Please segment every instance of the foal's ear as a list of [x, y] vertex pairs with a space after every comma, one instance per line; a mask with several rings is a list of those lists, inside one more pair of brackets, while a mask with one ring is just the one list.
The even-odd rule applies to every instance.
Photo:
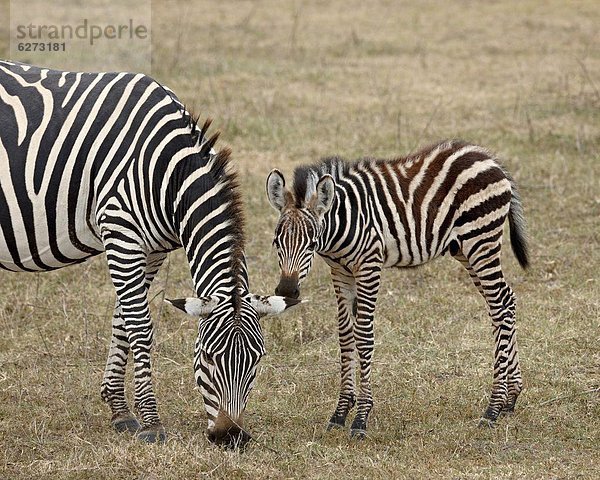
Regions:
[[262, 296], [251, 294], [250, 296], [251, 304], [257, 312], [260, 318], [267, 315], [277, 315], [302, 302], [301, 300], [280, 296]]
[[267, 196], [272, 207], [278, 211], [281, 212], [286, 205], [292, 201], [292, 195], [290, 191], [285, 188], [285, 180], [283, 175], [278, 169], [273, 169], [268, 176], [266, 184], [266, 190]]
[[312, 196], [309, 203], [310, 208], [314, 210], [320, 218], [321, 217], [330, 210], [333, 203], [335, 192], [335, 183], [333, 177], [327, 173], [321, 177], [316, 186], [316, 191]]
[[182, 299], [173, 299], [175, 300], [165, 299], [166, 302], [194, 317], [207, 317], [217, 305], [219, 301], [217, 297], [210, 296], [210, 297], [195, 298], [193, 297]]

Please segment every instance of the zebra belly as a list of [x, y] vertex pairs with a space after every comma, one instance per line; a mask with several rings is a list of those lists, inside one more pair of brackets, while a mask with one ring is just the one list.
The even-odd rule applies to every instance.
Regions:
[[383, 268], [407, 268], [419, 266], [424, 264], [430, 261], [434, 257], [425, 256], [418, 259], [412, 258], [406, 258], [390, 257], [386, 256], [384, 261]]
[[[19, 264], [15, 264], [9, 252], [0, 251], [0, 269], [18, 272], [32, 272], [49, 271], [80, 263], [91, 257], [100, 253], [100, 251], [93, 253], [88, 253], [80, 252], [77, 259], [74, 255], [69, 263], [52, 264], [56, 260], [49, 247], [38, 253], [37, 262], [32, 254], [27, 258], [21, 259]], [[40, 262], [44, 264], [40, 266]]]
[[[104, 248], [101, 242], [97, 238], [92, 241], [88, 240], [87, 244], [94, 249], [85, 251], [74, 248], [70, 241], [67, 231], [56, 237], [57, 244], [62, 245], [60, 252], [65, 258], [59, 260], [52, 248], [49, 241], [36, 243], [37, 252], [33, 252], [28, 248], [19, 248], [13, 244], [9, 247], [3, 232], [0, 229], [0, 268], [17, 272], [37, 272], [53, 270], [82, 262], [87, 259], [102, 252]], [[18, 259], [14, 255], [15, 251], [18, 252]], [[79, 233], [80, 239], [84, 236]], [[65, 245], [70, 245], [66, 249]]]
[[[52, 270], [80, 262], [105, 250], [98, 232], [92, 228], [95, 223], [86, 220], [87, 203], [83, 201], [80, 205], [69, 207], [66, 201], [57, 201], [61, 196], [50, 188], [45, 195], [36, 195], [31, 192], [17, 194], [10, 176], [10, 169], [0, 171], [0, 268], [13, 271], [43, 271]], [[82, 200], [88, 198], [84, 181], [80, 191]], [[47, 210], [47, 203], [55, 207], [51, 210]]]
[[390, 234], [385, 237], [384, 248], [384, 259], [383, 268], [396, 268], [413, 267], [425, 264], [434, 258], [439, 255], [432, 255], [428, 248], [418, 245], [415, 241], [408, 244], [397, 239]]

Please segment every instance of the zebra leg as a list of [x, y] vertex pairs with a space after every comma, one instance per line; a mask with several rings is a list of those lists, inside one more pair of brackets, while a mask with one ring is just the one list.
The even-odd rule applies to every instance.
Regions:
[[[516, 329], [513, 334], [513, 341], [512, 358], [509, 358], [509, 367], [507, 373], [507, 385], [508, 393], [507, 400], [501, 412], [513, 413], [517, 398], [521, 392], [522, 388], [522, 380], [518, 355]], [[467, 270], [473, 282], [482, 296], [487, 298], [477, 275], [461, 251], [455, 257]], [[515, 301], [514, 294], [507, 284], [510, 293], [512, 303], [513, 319], [515, 315]]]
[[462, 252], [458, 252], [454, 257], [455, 259], [459, 261], [468, 272], [473, 283], [475, 285], [479, 292], [485, 300], [485, 294], [480, 281], [470, 264], [466, 257], [464, 256]]
[[[147, 255], [145, 279], [145, 287], [146, 295], [145, 297], [147, 300], [150, 287], [152, 282], [165, 260], [167, 253], [163, 252], [154, 252]], [[149, 443], [160, 442], [164, 442], [166, 439], [166, 434], [159, 420], [159, 422], [153, 426], [144, 428], [144, 430], [138, 433], [138, 438]], [[154, 328], [148, 312], [148, 319], [150, 323], [151, 330], [150, 337], [150, 349], [152, 345], [153, 333]], [[149, 372], [151, 374], [151, 366], [148, 364]], [[136, 400], [136, 405], [139, 411], [140, 408]], [[153, 398], [153, 400], [156, 406], [156, 400]], [[148, 355], [148, 361], [150, 361], [150, 357]], [[151, 388], [152, 397], [154, 395]]]
[[487, 304], [492, 322], [495, 345], [493, 386], [489, 404], [480, 421], [480, 425], [492, 425], [498, 417], [501, 411], [512, 411], [522, 388], [522, 383], [517, 346], [515, 322], [515, 297], [512, 290], [505, 280], [501, 267], [500, 255], [501, 245], [499, 240], [496, 244], [471, 253], [468, 258], [469, 274], [474, 273]]
[[374, 332], [373, 319], [380, 282], [381, 267], [372, 264], [368, 269], [364, 269], [356, 275], [357, 305], [357, 313], [354, 325], [354, 337], [360, 363], [360, 370], [361, 376], [356, 415], [351, 426], [350, 435], [362, 440], [366, 435], [368, 417], [373, 406], [373, 401], [370, 380], [374, 341]]
[[118, 432], [122, 432], [126, 431], [134, 433], [141, 429], [141, 426], [129, 409], [125, 396], [125, 391], [124, 380], [129, 351], [129, 344], [119, 301], [117, 299], [113, 314], [111, 342], [101, 389], [101, 397], [110, 406], [112, 414], [111, 422], [113, 426]]
[[[112, 412], [112, 425], [119, 432], [137, 433], [142, 427], [129, 409], [125, 396], [124, 380], [128, 355], [130, 348], [119, 301], [117, 298], [113, 316], [111, 343], [101, 390], [101, 395], [104, 401], [109, 404]], [[147, 292], [155, 276], [159, 270], [167, 254], [162, 252], [148, 255], [145, 278], [145, 287]]]
[[167, 254], [166, 252], [156, 252], [148, 254], [147, 261], [145, 280], [145, 286], [147, 293], [156, 275], [163, 264], [166, 258]]
[[516, 332], [516, 328], [513, 335], [512, 343], [513, 349], [508, 353], [512, 353], [512, 357], [509, 357], [509, 365], [507, 374], [508, 396], [506, 403], [503, 407], [502, 412], [509, 414], [514, 412], [515, 405], [518, 397], [523, 389], [523, 385], [518, 354]]
[[134, 368], [134, 396], [135, 406], [141, 417], [143, 427], [137, 434], [138, 438], [149, 443], [165, 441], [166, 435], [158, 414], [156, 399], [153, 390], [151, 375], [151, 360], [150, 355], [153, 339], [153, 326], [150, 318], [147, 295], [146, 276], [148, 262], [154, 260], [140, 248], [141, 243], [140, 238], [136, 239], [134, 232], [126, 232], [134, 238], [128, 236], [121, 230], [116, 232], [105, 233], [104, 240], [110, 275], [116, 290], [124, 323], [124, 327], [133, 356]]
[[355, 389], [355, 345], [353, 323], [353, 311], [356, 300], [356, 287], [354, 277], [342, 271], [332, 268], [331, 273], [337, 300], [338, 314], [338, 331], [341, 361], [340, 366], [341, 378], [339, 399], [335, 410], [329, 421], [327, 430], [344, 427], [347, 415], [354, 405], [356, 400]]

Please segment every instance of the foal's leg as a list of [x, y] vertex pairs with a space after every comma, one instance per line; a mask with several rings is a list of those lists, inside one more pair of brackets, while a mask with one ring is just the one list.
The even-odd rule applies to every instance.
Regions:
[[493, 243], [481, 244], [479, 248], [464, 255], [467, 259], [466, 266], [470, 274], [486, 301], [492, 322], [495, 344], [493, 388], [489, 404], [479, 424], [493, 424], [502, 410], [512, 411], [522, 388], [522, 381], [519, 363], [515, 323], [515, 297], [512, 290], [505, 280], [501, 267], [501, 239]]
[[344, 427], [347, 415], [354, 405], [356, 400], [355, 389], [355, 349], [353, 309], [356, 299], [356, 287], [354, 277], [344, 270], [331, 268], [331, 273], [337, 301], [338, 313], [338, 331], [341, 361], [341, 378], [339, 398], [336, 408], [328, 423], [328, 430]]
[[373, 405], [373, 401], [370, 380], [374, 341], [374, 327], [373, 322], [377, 296], [379, 292], [381, 268], [380, 264], [373, 263], [365, 265], [356, 275], [357, 305], [356, 317], [354, 327], [354, 337], [360, 363], [360, 370], [361, 374], [360, 387], [357, 403], [357, 412], [351, 427], [350, 435], [360, 439], [364, 438], [366, 434], [368, 417]]

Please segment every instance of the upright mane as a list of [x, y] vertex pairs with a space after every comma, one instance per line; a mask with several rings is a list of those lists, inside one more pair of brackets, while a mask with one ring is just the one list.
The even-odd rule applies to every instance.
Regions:
[[296, 167], [294, 171], [294, 177], [292, 191], [294, 195], [297, 208], [301, 208], [316, 189], [316, 184], [322, 175], [327, 174], [332, 175], [334, 179], [338, 179], [347, 174], [352, 165], [340, 157], [335, 156], [325, 158], [313, 164], [303, 165]]
[[400, 163], [410, 165], [417, 160], [429, 154], [437, 147], [444, 146], [447, 148], [460, 148], [469, 144], [461, 140], [445, 140], [447, 141], [435, 143], [403, 156], [389, 159], [377, 159], [369, 157], [361, 158], [353, 161], [349, 161], [337, 156], [327, 157], [313, 164], [302, 165], [295, 168], [294, 173], [293, 192], [295, 199], [295, 206], [300, 209], [316, 189], [316, 184], [323, 174], [330, 174], [336, 180], [345, 177], [352, 169], [358, 165], [371, 162], [378, 164], [389, 163]]

